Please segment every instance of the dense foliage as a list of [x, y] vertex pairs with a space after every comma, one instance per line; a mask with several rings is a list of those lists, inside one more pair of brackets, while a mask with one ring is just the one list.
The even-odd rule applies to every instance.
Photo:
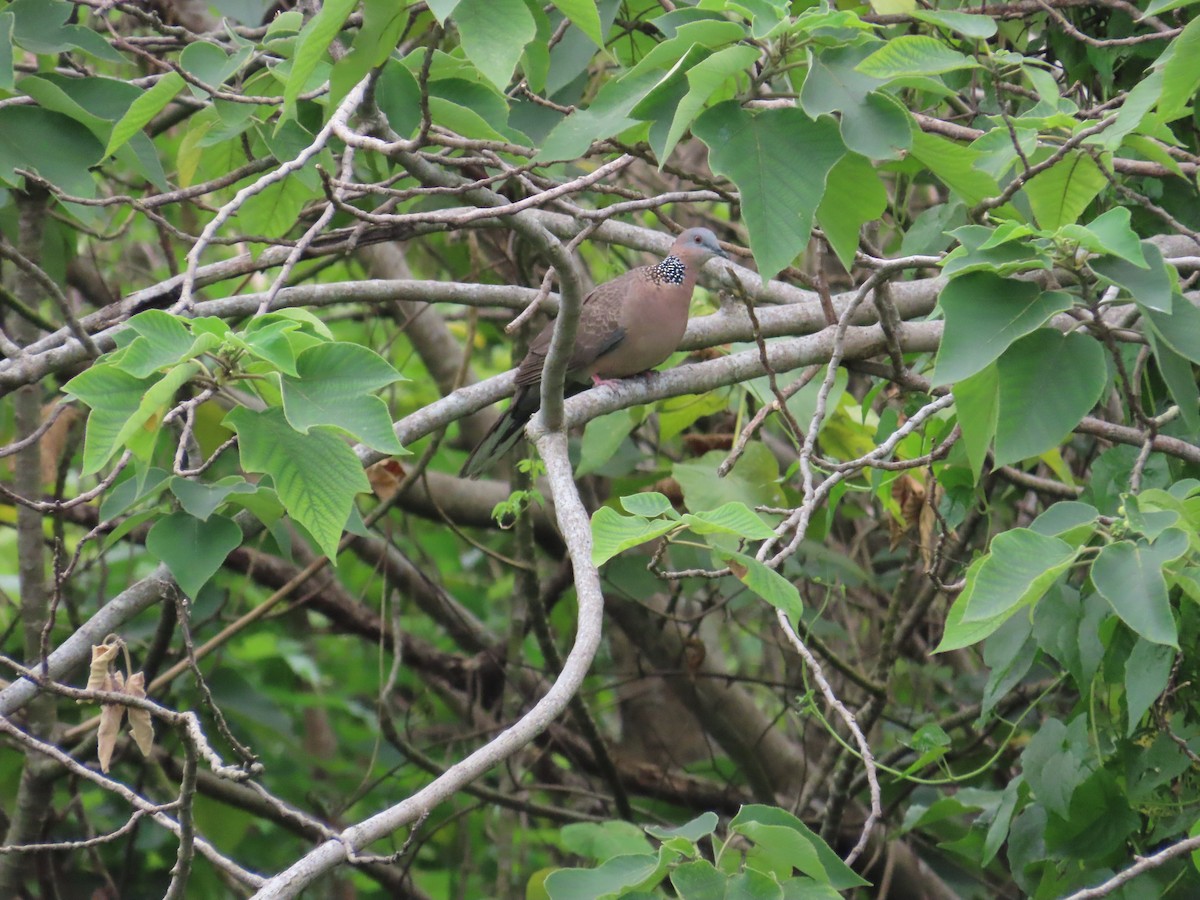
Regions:
[[[0, 594], [1, 896], [350, 897], [688, 898], [1200, 896], [1200, 826], [1200, 312], [1197, 308], [1200, 32], [1195, 0], [811, 3], [804, 0], [379, 0], [167, 2], [0, 0]], [[456, 476], [514, 384], [510, 368], [549, 313], [568, 334], [589, 287], [662, 255], [682, 227], [712, 228], [732, 257], [706, 265], [680, 352], [659, 371], [563, 398], [563, 351], [554, 344], [529, 447], [489, 480]]]

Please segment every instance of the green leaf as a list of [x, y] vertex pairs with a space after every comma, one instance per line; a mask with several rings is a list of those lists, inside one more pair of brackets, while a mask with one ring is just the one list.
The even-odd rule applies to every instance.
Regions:
[[841, 133], [848, 149], [871, 159], [888, 160], [900, 158], [913, 144], [913, 119], [908, 110], [884, 92], [872, 92], [866, 96], [860, 105], [846, 109], [841, 118]]
[[591, 527], [593, 539], [592, 562], [598, 567], [620, 553], [661, 536], [679, 527], [679, 523], [673, 520], [659, 520], [649, 521], [639, 516], [624, 516], [609, 507], [601, 507], [591, 517]]
[[1168, 529], [1152, 546], [1143, 542], [1119, 541], [1105, 546], [1094, 561], [1091, 570], [1091, 578], [1097, 590], [1109, 603], [1120, 618], [1136, 633], [1148, 641], [1178, 649], [1178, 633], [1172, 613], [1162, 568], [1168, 563], [1180, 557], [1188, 548], [1188, 535], [1180, 529]]
[[858, 246], [861, 228], [865, 223], [877, 220], [886, 208], [888, 200], [887, 190], [868, 160], [856, 153], [847, 153], [829, 172], [824, 195], [816, 212], [816, 217], [831, 246], [846, 269], [851, 270]]
[[1015, 342], [1006, 350], [997, 363], [999, 382], [999, 407], [996, 430], [995, 465], [1000, 466], [1039, 455], [1057, 446], [1098, 402], [1108, 380], [1104, 351], [1097, 340], [1078, 332], [1066, 334], [1048, 328], [1038, 330]]
[[803, 602], [797, 588], [783, 576], [752, 557], [737, 552], [721, 556], [722, 560], [730, 569], [734, 576], [757, 595], [774, 607], [784, 612], [792, 622], [799, 621], [803, 615]]
[[553, 0], [553, 5], [599, 48], [604, 48], [604, 37], [598, 10], [596, 4], [593, 0]]
[[82, 474], [87, 475], [100, 471], [120, 445], [118, 438], [127, 421], [134, 415], [148, 389], [155, 383], [155, 379], [135, 377], [111, 364], [98, 363], [65, 384], [62, 389], [65, 393], [75, 396], [91, 408], [86, 427]]
[[711, 451], [696, 459], [676, 463], [672, 469], [672, 475], [680, 484], [687, 509], [711, 509], [732, 501], [742, 502], [749, 506], [780, 506], [784, 499], [778, 483], [779, 473], [778, 461], [767, 447], [759, 442], [752, 442], [727, 477], [718, 479], [712, 474], [727, 454], [723, 451]]
[[182, 89], [185, 84], [183, 77], [173, 70], [162, 76], [156, 84], [145, 92], [131, 104], [126, 112], [113, 128], [104, 152], [105, 157], [111, 154], [126, 143], [158, 114]]
[[[808, 243], [813, 216], [823, 196], [828, 173], [845, 152], [836, 124], [827, 119], [813, 121], [796, 108], [766, 110], [755, 113], [742, 109], [736, 101], [728, 101], [710, 109], [694, 122], [693, 133], [709, 147], [710, 165], [715, 172], [731, 179], [740, 191], [752, 251], [764, 282], [789, 265]], [[797, 157], [804, 158], [804, 166], [795, 165]]]
[[1200, 310], [1182, 297], [1172, 303], [1171, 312], [1168, 314], [1140, 304], [1145, 317], [1151, 325], [1157, 339], [1191, 362], [1200, 364]]
[[15, 16], [8, 10], [0, 13], [0, 91], [11, 92], [14, 86], [13, 53], [12, 42]]
[[980, 371], [954, 383], [955, 409], [962, 432], [964, 445], [974, 479], [977, 483], [996, 432], [999, 408], [999, 383], [998, 366], [990, 364]]
[[709, 100], [738, 74], [746, 71], [759, 57], [759, 50], [754, 47], [738, 45], [721, 49], [692, 67], [686, 73], [689, 90], [676, 106], [669, 130], [661, 146], [656, 149], [660, 166], [666, 162], [668, 156]]
[[734, 501], [723, 505], [714, 510], [684, 515], [681, 521], [697, 534], [723, 533], [736, 535], [751, 540], [765, 540], [775, 537], [775, 531], [758, 514], [742, 503]]
[[173, 367], [147, 389], [138, 406], [118, 432], [115, 440], [117, 446], [126, 445], [140, 458], [146, 459], [154, 444], [153, 438], [158, 434], [162, 419], [175, 402], [176, 395], [180, 388], [203, 369], [197, 362], [186, 362]]
[[1085, 226], [1074, 224], [1064, 226], [1059, 232], [1059, 237], [1077, 242], [1081, 247], [1092, 252], [1114, 256], [1137, 268], [1145, 269], [1149, 268], [1142, 245], [1130, 224], [1130, 213], [1125, 207], [1117, 207], [1107, 211]]
[[146, 549], [168, 567], [175, 580], [186, 595], [194, 600], [205, 584], [220, 568], [229, 554], [242, 543], [242, 531], [232, 519], [213, 515], [204, 522], [184, 512], [179, 511], [159, 520], [151, 529], [146, 540]]
[[1121, 258], [1091, 260], [1090, 267], [1101, 277], [1123, 288], [1142, 308], [1170, 315], [1173, 308], [1172, 296], [1175, 290], [1175, 283], [1171, 268], [1167, 266], [1158, 247], [1149, 241], [1140, 243], [1146, 265], [1140, 266]]
[[1036, 731], [1022, 754], [1022, 770], [1029, 785], [1040, 802], [1051, 812], [1064, 819], [1069, 817], [1072, 797], [1077, 789], [1087, 778], [1093, 768], [1089, 763], [1089, 750], [1086, 740], [1086, 716], [1080, 716], [1068, 727], [1055, 718], [1047, 718]]
[[703, 838], [714, 833], [719, 823], [719, 817], [714, 812], [704, 812], [683, 825], [675, 827], [668, 827], [649, 825], [644, 828], [646, 832], [657, 839], [663, 841], [678, 837], [683, 838], [692, 843], [697, 843]]
[[670, 881], [681, 900], [726, 900], [727, 896], [726, 887], [730, 877], [716, 868], [708, 860], [700, 859], [677, 866], [670, 875]]
[[847, 866], [835, 852], [814, 832], [795, 816], [781, 808], [756, 804], [750, 804], [742, 806], [730, 824], [730, 830], [744, 834], [744, 826], [751, 823], [785, 827], [793, 830], [806, 839], [815, 849], [820, 863], [828, 878], [828, 884], [840, 892], [857, 887], [863, 887], [871, 885]]
[[583, 155], [594, 141], [608, 138], [637, 123], [629, 114], [633, 109], [661, 79], [663, 71], [640, 64], [619, 80], [606, 82], [587, 109], [577, 111], [561, 121], [552, 129], [543, 142], [535, 161], [573, 160]]
[[268, 186], [248, 198], [237, 211], [237, 219], [249, 235], [274, 239], [284, 236], [296, 226], [301, 211], [306, 203], [317, 195], [297, 177], [289, 176]]
[[998, 29], [996, 20], [990, 16], [940, 10], [915, 9], [911, 14], [913, 18], [940, 26], [969, 38], [987, 39], [993, 37]]
[[1038, 328], [1055, 314], [1070, 308], [1074, 299], [1065, 292], [1042, 292], [1038, 286], [1029, 282], [1003, 278], [987, 272], [975, 272], [952, 279], [942, 290], [939, 300], [946, 322], [932, 380], [934, 386], [949, 384], [974, 374], [1001, 356], [1012, 343]]
[[[245, 64], [251, 52], [251, 47], [232, 55], [216, 44], [201, 40], [189, 43], [180, 54], [179, 62], [182, 68], [197, 79], [213, 87], [219, 87]], [[199, 88], [189, 85], [194, 94], [201, 97], [207, 96], [206, 92]]]
[[976, 151], [934, 134], [919, 131], [914, 134], [911, 155], [927, 169], [929, 174], [943, 182], [966, 203], [973, 206], [985, 198], [1000, 193], [995, 179], [977, 167], [976, 163], [981, 154]]
[[1029, 526], [1031, 530], [1043, 535], [1063, 538], [1070, 543], [1075, 543], [1074, 539], [1084, 532], [1090, 535], [1099, 516], [1098, 510], [1092, 505], [1076, 501], [1060, 501], [1052, 505], [1037, 517]]
[[[1082, 151], [1071, 151], [1061, 160], [1026, 183], [1022, 190], [1028, 196], [1032, 210], [1040, 227], [1053, 230], [1075, 222], [1095, 197], [1108, 184], [1106, 176], [1089, 154]], [[1037, 155], [1030, 162], [1038, 162]]]
[[240, 476], [232, 475], [212, 484], [174, 476], [170, 481], [171, 491], [179, 501], [184, 511], [199, 520], [207, 520], [224, 501], [232, 494], [253, 494], [258, 489]]
[[381, 65], [396, 48], [400, 35], [409, 19], [409, 13], [405, 4], [397, 3], [393, 0], [364, 0], [362, 25], [355, 36], [350, 52], [336, 62], [330, 75], [330, 91], [328, 103], [333, 107], [337, 106], [351, 89], [371, 70]]
[[1172, 39], [1164, 56], [1166, 60], [1162, 66], [1163, 78], [1161, 95], [1158, 102], [1158, 113], [1163, 122], [1168, 123], [1183, 116], [1188, 109], [1188, 104], [1193, 102], [1200, 83], [1200, 19], [1193, 18], [1179, 35]]
[[387, 405], [372, 392], [400, 380], [402, 376], [382, 357], [365, 347], [351, 343], [327, 343], [314, 346], [300, 353], [296, 360], [297, 376], [283, 375], [281, 379], [284, 412], [290, 425], [299, 432], [306, 433], [314, 426], [332, 426], [346, 431], [373, 449], [392, 454], [405, 452], [394, 433]]
[[[104, 157], [103, 146], [86, 126], [66, 115], [32, 106], [10, 106], [0, 108], [0, 181], [13, 186], [22, 186], [25, 180], [14, 171], [19, 168], [35, 172], [47, 181], [72, 194], [90, 197], [95, 194], [95, 186], [90, 169]], [[39, 135], [37, 142], [27, 139], [27, 135]]]
[[965, 598], [964, 623], [978, 622], [1008, 615], [1022, 607], [1036, 602], [1075, 560], [1077, 549], [1057, 538], [1043, 535], [1026, 528], [1015, 528], [995, 536], [980, 569], [968, 573], [966, 585], [960, 599]]
[[301, 31], [296, 43], [295, 53], [284, 90], [284, 115], [280, 119], [280, 124], [286, 119], [294, 116], [296, 102], [308, 81], [325, 55], [327, 49], [342, 28], [347, 17], [357, 5], [357, 0], [325, 0], [318, 8], [316, 13]]
[[586, 426], [581, 444], [580, 461], [576, 469], [576, 477], [599, 471], [613, 459], [614, 455], [631, 432], [642, 422], [644, 415], [640, 409], [624, 409], [589, 421]]
[[598, 900], [609, 895], [618, 896], [625, 891], [638, 886], [658, 870], [658, 857], [650, 855], [629, 855], [612, 858], [593, 869], [558, 869], [546, 878], [544, 885], [550, 900]]
[[947, 46], [944, 42], [932, 37], [921, 35], [903, 35], [891, 39], [856, 66], [859, 72], [872, 77], [886, 80], [919, 75], [934, 75], [963, 69], [978, 68], [979, 64], [969, 57]]
[[1169, 647], [1139, 638], [1130, 653], [1125, 666], [1125, 685], [1128, 720], [1126, 736], [1132, 736], [1141, 718], [1166, 688], [1176, 653]]
[[281, 409], [254, 412], [245, 408], [236, 408], [223, 421], [238, 432], [241, 462], [245, 471], [270, 474], [279, 497], [290, 516], [310, 533], [322, 551], [335, 563], [338, 542], [351, 512], [355, 495], [370, 489], [360, 461], [353, 451], [333, 429], [321, 426], [314, 427], [305, 435], [290, 428]]
[[647, 491], [625, 496], [620, 499], [621, 504], [628, 514], [645, 518], [652, 518], [662, 515], [677, 515], [670, 500], [664, 495], [658, 492]]
[[467, 58], [476, 66], [486, 79], [502, 91], [507, 88], [524, 48], [536, 35], [536, 23], [523, 0], [461, 0], [454, 10], [454, 21], [457, 26]]
[[1200, 393], [1193, 372], [1191, 362], [1175, 352], [1159, 336], [1156, 329], [1152, 327], [1146, 330], [1146, 336], [1160, 374], [1176, 404], [1178, 405], [1182, 419], [1189, 430], [1194, 433], [1200, 432]]
[[602, 861], [619, 856], [643, 855], [651, 852], [652, 848], [642, 829], [633, 823], [621, 820], [573, 823], [563, 827], [560, 834], [564, 849], [579, 856], [598, 861]]

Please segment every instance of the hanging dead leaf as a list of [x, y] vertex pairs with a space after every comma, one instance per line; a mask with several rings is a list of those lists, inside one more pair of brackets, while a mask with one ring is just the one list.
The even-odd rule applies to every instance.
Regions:
[[[102, 772], [107, 773], [119, 734], [121, 722], [126, 708], [120, 704], [104, 704], [102, 707], [97, 735], [97, 753]], [[102, 686], [102, 690], [120, 692], [124, 690], [124, 677], [119, 671], [107, 675]]]
[[406, 470], [397, 460], [388, 458], [380, 461], [369, 467], [366, 474], [371, 487], [377, 498], [381, 500], [388, 500], [400, 486], [406, 474]]
[[889, 519], [889, 531], [891, 539], [891, 549], [895, 550], [904, 534], [918, 524], [926, 495], [925, 485], [918, 481], [908, 472], [893, 480], [891, 493], [900, 508], [900, 521], [893, 518]]
[[[153, 748], [154, 735], [151, 715], [149, 711], [130, 707], [128, 711], [130, 733], [144, 757], [149, 757]], [[126, 691], [131, 697], [146, 699], [145, 680], [144, 673], [140, 671], [130, 675], [126, 684]]]
[[[110, 666], [120, 650], [120, 642], [114, 642], [91, 646], [92, 656], [86, 690], [100, 690], [105, 689], [106, 679], [109, 673]], [[87, 702], [81, 700], [80, 703]]]
[[[72, 426], [82, 418], [82, 410], [76, 405], [66, 406], [43, 435], [40, 441], [41, 453], [41, 479], [43, 484], [49, 485], [54, 483], [57, 477], [59, 465], [68, 447]], [[56, 404], [48, 404], [43, 411], [43, 418], [49, 417]]]

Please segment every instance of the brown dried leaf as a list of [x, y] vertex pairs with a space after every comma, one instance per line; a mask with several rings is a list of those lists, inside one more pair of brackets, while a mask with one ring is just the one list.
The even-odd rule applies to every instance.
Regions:
[[368, 468], [366, 473], [371, 487], [377, 498], [385, 501], [390, 499], [405, 478], [406, 470], [398, 461], [389, 458], [379, 461]]
[[[82, 410], [77, 406], [73, 405], [65, 408], [40, 439], [41, 455], [41, 479], [43, 484], [53, 484], [57, 477], [58, 467], [67, 448], [72, 426], [82, 417]], [[43, 410], [43, 419], [47, 418], [54, 408], [55, 404], [48, 404]]]
[[892, 551], [898, 546], [903, 534], [918, 524], [925, 503], [926, 491], [924, 484], [914, 478], [911, 474], [905, 473], [893, 481], [891, 493], [900, 508], [900, 519], [898, 523], [894, 518], [889, 520], [889, 529]]
[[[128, 712], [130, 733], [144, 757], [149, 757], [153, 748], [154, 734], [151, 714], [146, 710], [129, 707]], [[140, 671], [130, 675], [126, 685], [126, 691], [131, 697], [146, 699], [145, 680], [144, 673]]]
[[109, 674], [110, 665], [116, 657], [120, 649], [120, 645], [117, 641], [111, 644], [93, 645], [89, 676], [86, 688], [88, 690], [100, 690], [105, 689], [106, 678]]
[[[102, 707], [97, 735], [97, 753], [102, 772], [107, 773], [119, 734], [121, 722], [126, 708], [120, 704], [104, 704]], [[120, 671], [107, 675], [102, 686], [102, 690], [120, 692], [124, 689], [124, 680]]]

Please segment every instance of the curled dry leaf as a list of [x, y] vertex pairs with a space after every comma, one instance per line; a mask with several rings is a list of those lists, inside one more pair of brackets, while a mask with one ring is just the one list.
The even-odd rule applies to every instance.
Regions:
[[[119, 734], [121, 722], [126, 708], [120, 704], [103, 704], [100, 716], [100, 721], [97, 734], [97, 753], [102, 772], [107, 773]], [[100, 689], [121, 693], [124, 689], [124, 677], [119, 671], [107, 675]]]
[[86, 686], [87, 690], [98, 690], [109, 689], [105, 687], [111, 664], [118, 654], [120, 647], [118, 641], [110, 644], [93, 645], [89, 676]]
[[[152, 751], [154, 737], [151, 713], [146, 710], [129, 707], [128, 712], [130, 732], [133, 739], [144, 756], [148, 757]], [[140, 671], [130, 675], [125, 687], [127, 693], [132, 697], [146, 699], [145, 680], [144, 673]]]
[[369, 467], [366, 473], [373, 492], [379, 500], [388, 500], [400, 486], [406, 474], [406, 470], [398, 461], [389, 458], [381, 461]]

